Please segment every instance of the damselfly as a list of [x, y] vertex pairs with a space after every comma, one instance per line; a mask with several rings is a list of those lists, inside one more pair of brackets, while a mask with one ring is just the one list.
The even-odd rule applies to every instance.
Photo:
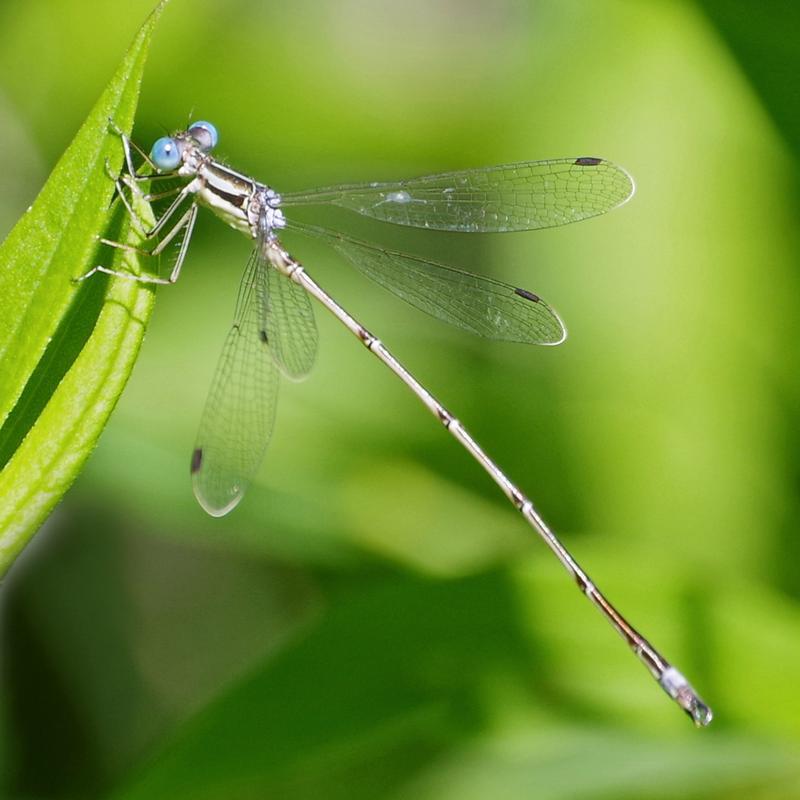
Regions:
[[[273, 429], [279, 374], [298, 380], [309, 372], [317, 350], [317, 332], [309, 296], [320, 302], [410, 389], [484, 469], [561, 562], [580, 588], [624, 639], [661, 686], [699, 726], [709, 724], [713, 714], [682, 675], [614, 608], [548, 527], [531, 502], [482, 449], [465, 428], [374, 335], [338, 304], [282, 245], [277, 234], [292, 229], [328, 243], [360, 271], [407, 302], [444, 321], [490, 339], [549, 345], [561, 343], [566, 335], [560, 318], [540, 297], [531, 291], [292, 220], [285, 212], [298, 205], [329, 204], [398, 225], [471, 233], [531, 230], [567, 224], [604, 213], [626, 202], [635, 191], [627, 171], [599, 157], [565, 158], [459, 171], [394, 182], [356, 184], [283, 194], [225, 166], [210, 155], [219, 138], [214, 125], [200, 120], [184, 131], [157, 140], [148, 156], [120, 131], [128, 173], [117, 179], [118, 195], [144, 236], [156, 243], [145, 255], [158, 255], [173, 241], [179, 246], [170, 277], [123, 272], [98, 265], [83, 277], [98, 271], [140, 281], [169, 285], [179, 278], [200, 204], [255, 241], [242, 279], [234, 316], [209, 393], [190, 465], [194, 492], [203, 509], [218, 517], [236, 506], [260, 466]], [[152, 229], [145, 230], [126, 194], [126, 189], [147, 201], [171, 201]], [[141, 182], [179, 177], [180, 184], [165, 191], [143, 193]], [[140, 175], [133, 164], [134, 149], [153, 172]], [[110, 246], [127, 248], [119, 243], [102, 240]]]

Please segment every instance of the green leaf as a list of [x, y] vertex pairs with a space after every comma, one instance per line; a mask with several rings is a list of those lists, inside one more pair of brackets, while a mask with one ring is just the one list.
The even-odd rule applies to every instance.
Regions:
[[[113, 796], [117, 800], [210, 800], [218, 798], [325, 798], [331, 800], [388, 797], [413, 774], [423, 771], [443, 750], [456, 746], [485, 724], [482, 691], [488, 681], [510, 679], [516, 669], [528, 673], [536, 665], [513, 606], [513, 587], [506, 574], [496, 572], [450, 581], [429, 581], [403, 575], [383, 575], [380, 582], [336, 600], [318, 622], [239, 682], [224, 688], [220, 695], [149, 751], [147, 758]], [[545, 680], [538, 687], [547, 691]]]
[[[167, 0], [162, 0], [141, 28], [115, 74], [37, 198], [0, 247], [0, 495], [0, 574], [4, 573], [76, 477], [99, 436], [131, 372], [154, 301], [152, 288], [134, 281], [96, 276], [80, 284], [73, 280], [95, 265], [100, 257], [97, 238], [110, 229], [109, 204], [114, 188], [107, 172], [119, 173], [123, 158], [119, 137], [109, 130], [109, 118], [126, 133], [132, 129], [148, 47], [154, 26]], [[116, 252], [113, 264], [133, 272], [140, 269], [129, 253]], [[138, 237], [124, 226], [114, 229], [123, 240], [135, 245]]]

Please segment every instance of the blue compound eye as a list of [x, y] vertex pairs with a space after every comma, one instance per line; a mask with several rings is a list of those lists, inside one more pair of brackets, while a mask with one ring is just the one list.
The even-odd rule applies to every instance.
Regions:
[[171, 171], [177, 168], [181, 161], [181, 149], [177, 141], [170, 137], [162, 137], [155, 142], [150, 153], [150, 158], [160, 171]]
[[196, 121], [189, 127], [188, 132], [202, 150], [207, 151], [213, 149], [217, 144], [219, 139], [217, 129], [212, 123], [205, 121]]

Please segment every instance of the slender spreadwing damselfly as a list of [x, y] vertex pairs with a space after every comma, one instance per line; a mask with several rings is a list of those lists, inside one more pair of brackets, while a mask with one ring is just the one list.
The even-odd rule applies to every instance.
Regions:
[[[282, 245], [278, 233], [291, 229], [328, 243], [361, 272], [408, 303], [448, 323], [490, 339], [533, 344], [559, 344], [567, 335], [559, 317], [537, 294], [522, 288], [355, 239], [338, 232], [291, 220], [292, 207], [328, 204], [396, 225], [469, 233], [524, 231], [562, 225], [600, 215], [626, 202], [635, 191], [627, 171], [599, 157], [564, 158], [458, 171], [393, 182], [354, 184], [283, 194], [225, 166], [211, 155], [219, 137], [213, 124], [201, 120], [171, 136], [157, 139], [148, 156], [120, 130], [127, 172], [116, 179], [118, 196], [151, 248], [137, 251], [157, 257], [172, 243], [178, 250], [168, 278], [96, 266], [80, 279], [99, 272], [150, 283], [173, 284], [180, 275], [200, 204], [255, 241], [241, 284], [234, 317], [209, 392], [191, 461], [194, 492], [203, 509], [214, 516], [224, 515], [237, 504], [260, 466], [273, 429], [279, 376], [298, 380], [310, 372], [316, 353], [318, 337], [310, 297], [327, 309], [406, 385], [483, 468], [569, 572], [581, 590], [613, 626], [670, 697], [700, 726], [710, 723], [713, 714], [681, 674], [608, 601], [544, 521], [532, 503], [483, 450], [458, 419], [439, 402], [374, 335], [338, 304]], [[168, 206], [148, 230], [134, 209], [133, 195], [147, 202], [163, 201]], [[176, 186], [153, 192], [159, 181], [178, 178]], [[134, 167], [134, 150], [143, 160], [144, 173]], [[137, 249], [113, 241], [102, 240], [111, 247]]]

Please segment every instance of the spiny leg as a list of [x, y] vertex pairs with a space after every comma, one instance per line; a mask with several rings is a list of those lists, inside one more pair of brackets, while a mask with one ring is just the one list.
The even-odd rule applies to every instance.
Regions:
[[[117, 174], [111, 171], [107, 158], [105, 164], [105, 169], [108, 176], [114, 183], [116, 192], [127, 211], [138, 233], [145, 238], [151, 238], [154, 232], [142, 219], [136, 211], [126, 195], [124, 188], [126, 187], [134, 194], [147, 203], [181, 193], [181, 187], [176, 187], [165, 192], [144, 194], [141, 190], [139, 183], [145, 180], [150, 181], [175, 180], [174, 174], [158, 174], [157, 169], [147, 154], [116, 125], [113, 120], [109, 118], [109, 126], [114, 133], [120, 137], [122, 143], [127, 174]], [[131, 146], [137, 151], [156, 174], [139, 174], [134, 167], [131, 152]], [[171, 207], [164, 215], [168, 217], [175, 209]]]
[[[120, 137], [122, 143], [125, 160], [130, 177], [136, 181], [151, 179], [158, 176], [159, 171], [156, 165], [152, 161], [147, 153], [140, 148], [122, 129], [117, 126], [113, 119], [109, 117], [108, 122], [109, 127], [113, 133]], [[133, 160], [131, 152], [132, 148], [136, 150], [143, 160], [153, 171], [154, 175], [139, 174], [133, 165]], [[168, 176], [159, 176], [162, 177], [170, 177]]]
[[106, 239], [100, 239], [100, 242], [110, 247], [148, 257], [158, 257], [183, 228], [183, 234], [175, 263], [168, 278], [146, 274], [137, 275], [131, 272], [116, 270], [101, 265], [97, 265], [75, 280], [80, 282], [99, 272], [138, 282], [165, 285], [174, 284], [178, 279], [187, 253], [197, 214], [197, 206], [193, 204], [182, 217], [164, 237], [153, 250], [149, 251], [135, 246]]
[[[106, 160], [106, 171], [115, 184], [116, 192], [128, 215], [134, 228], [146, 241], [157, 237], [179, 209], [190, 193], [192, 183], [162, 192], [144, 194], [137, 181], [164, 178], [174, 179], [175, 175], [139, 175], [134, 168], [131, 147], [135, 149], [152, 169], [158, 169], [149, 158], [110, 118], [109, 126], [121, 139], [128, 173], [117, 176], [112, 174]], [[185, 258], [196, 218], [197, 208], [193, 201], [191, 205], [153, 249], [146, 249], [104, 238], [98, 238], [101, 243], [114, 248], [147, 257], [158, 257], [183, 229], [183, 234], [175, 263], [168, 278], [147, 274], [139, 275], [123, 270], [116, 270], [99, 264], [74, 280], [80, 282], [98, 272], [144, 283], [171, 284], [177, 281]], [[146, 225], [125, 192], [125, 186], [143, 203], [176, 195], [174, 200], [152, 227]]]

